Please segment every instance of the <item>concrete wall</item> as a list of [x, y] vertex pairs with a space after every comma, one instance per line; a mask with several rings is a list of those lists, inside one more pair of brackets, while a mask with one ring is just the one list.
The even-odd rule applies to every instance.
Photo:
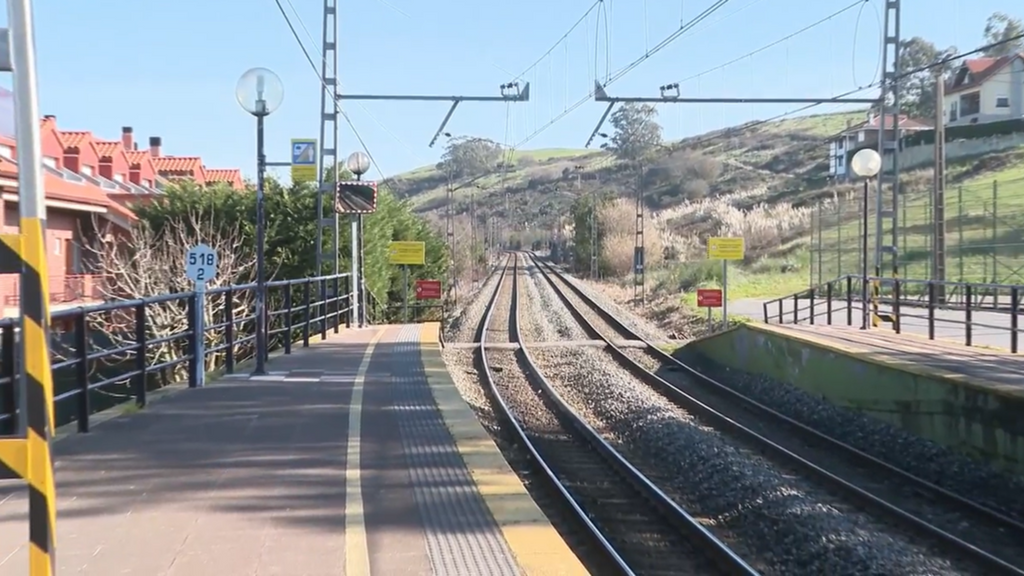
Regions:
[[[1009, 149], [1024, 145], [1024, 133], [1009, 134], [976, 139], [966, 139], [947, 142], [946, 147], [946, 153], [947, 161], [965, 157], [976, 156]], [[927, 144], [903, 149], [899, 155], [901, 169], [905, 169], [932, 165], [934, 161], [934, 144]], [[884, 163], [886, 171], [892, 169], [892, 156], [887, 156]]]
[[744, 371], [768, 375], [777, 380], [790, 383], [812, 394], [824, 397], [835, 404], [855, 409], [960, 452], [986, 460], [998, 467], [1024, 474], [1024, 402], [1024, 396], [1015, 396], [961, 383], [924, 372], [916, 373], [875, 360], [868, 354], [850, 354], [754, 327], [742, 326], [719, 335], [694, 342], [686, 346], [721, 364]]

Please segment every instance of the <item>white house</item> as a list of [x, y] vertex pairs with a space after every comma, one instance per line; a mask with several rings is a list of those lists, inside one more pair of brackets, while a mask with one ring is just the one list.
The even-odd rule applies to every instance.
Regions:
[[[864, 147], [870, 147], [877, 150], [880, 130], [879, 118], [876, 111], [870, 111], [865, 121], [858, 124], [848, 121], [847, 129], [833, 137], [829, 143], [829, 177], [838, 180], [845, 180], [848, 176], [848, 170], [847, 163], [850, 152]], [[923, 122], [915, 120], [901, 114], [898, 123], [900, 138], [922, 130], [928, 130], [933, 127]], [[892, 123], [893, 115], [886, 115], [885, 137], [887, 141], [895, 141]]]
[[965, 60], [953, 79], [946, 87], [944, 99], [946, 126], [985, 123], [1024, 117], [1024, 52], [995, 58], [981, 58]]

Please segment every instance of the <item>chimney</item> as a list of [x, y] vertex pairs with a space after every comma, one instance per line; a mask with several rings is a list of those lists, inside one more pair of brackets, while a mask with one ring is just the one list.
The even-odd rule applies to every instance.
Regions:
[[852, 127], [854, 122], [853, 119], [848, 119], [846, 122], [846, 128], [849, 129]]
[[121, 140], [123, 147], [126, 151], [132, 150], [134, 145], [133, 134], [133, 128], [129, 126], [123, 126], [122, 129], [122, 135]]
[[150, 137], [149, 140], [150, 151], [150, 155], [155, 158], [161, 156], [161, 146], [162, 142], [160, 137]]
[[138, 143], [133, 143], [133, 147], [132, 149], [136, 151], [138, 150]]

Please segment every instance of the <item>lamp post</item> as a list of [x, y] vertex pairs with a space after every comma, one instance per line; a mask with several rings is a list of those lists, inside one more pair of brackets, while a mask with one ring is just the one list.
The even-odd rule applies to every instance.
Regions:
[[257, 286], [255, 299], [256, 341], [256, 365], [253, 374], [264, 375], [267, 356], [266, 273], [265, 268], [265, 226], [264, 181], [266, 166], [266, 159], [264, 151], [264, 119], [281, 105], [284, 96], [283, 85], [279, 77], [270, 70], [263, 68], [252, 68], [241, 76], [236, 86], [236, 97], [241, 107], [256, 118], [257, 162], [256, 219], [256, 230]]
[[[356, 214], [351, 222], [352, 286], [352, 301], [358, 326], [362, 328], [365, 324], [367, 305], [364, 276], [363, 247], [363, 214]], [[369, 156], [360, 150], [349, 155], [346, 160], [346, 168], [355, 175], [357, 181], [361, 180], [362, 175], [369, 171], [371, 162]]]
[[854, 175], [863, 179], [862, 217], [864, 234], [862, 238], [861, 255], [861, 269], [862, 283], [861, 287], [862, 305], [862, 330], [867, 330], [870, 324], [869, 319], [868, 288], [868, 266], [867, 262], [868, 252], [869, 196], [869, 181], [878, 175], [882, 166], [882, 161], [878, 152], [872, 149], [864, 148], [854, 154], [850, 161], [849, 166]]

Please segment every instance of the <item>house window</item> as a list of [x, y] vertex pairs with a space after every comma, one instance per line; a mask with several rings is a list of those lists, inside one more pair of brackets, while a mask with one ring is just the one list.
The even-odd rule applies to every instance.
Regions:
[[9, 146], [4, 145], [0, 145], [0, 156], [9, 159], [13, 159], [13, 149]]
[[960, 116], [965, 117], [975, 115], [980, 113], [980, 92], [975, 92], [961, 96], [959, 104]]
[[56, 169], [57, 167], [57, 159], [52, 157], [44, 157], [43, 160], [43, 164], [52, 168]]
[[90, 166], [81, 166], [81, 173], [88, 176], [92, 176], [94, 175], [93, 168]]
[[865, 131], [859, 131], [857, 134], [857, 141], [862, 143], [865, 139], [866, 135], [865, 136]]
[[956, 121], [958, 118], [958, 101], [953, 101], [950, 108], [949, 119], [950, 122]]
[[1010, 108], [1009, 98], [1008, 96], [997, 96], [996, 101], [995, 108]]

